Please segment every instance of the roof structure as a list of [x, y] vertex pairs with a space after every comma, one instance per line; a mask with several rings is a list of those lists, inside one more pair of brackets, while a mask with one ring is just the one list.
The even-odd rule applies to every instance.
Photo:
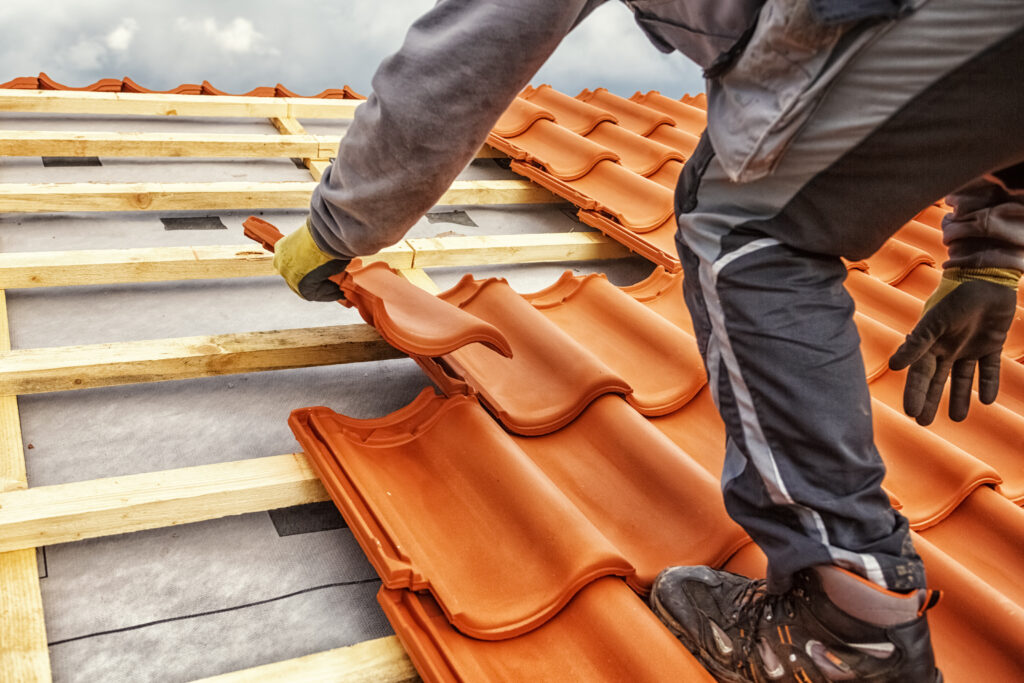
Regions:
[[[36, 546], [321, 500], [329, 493], [381, 584], [376, 600], [424, 680], [711, 680], [648, 610], [642, 599], [657, 571], [670, 564], [709, 564], [752, 575], [764, 574], [764, 557], [725, 513], [718, 486], [725, 435], [712, 403], [681, 292], [682, 275], [673, 245], [672, 188], [704, 125], [703, 99], [647, 93], [624, 99], [599, 88], [573, 97], [542, 86], [525, 90], [497, 124], [487, 143], [511, 158], [509, 169], [572, 204], [579, 221], [602, 232], [503, 237], [503, 243], [462, 236], [417, 237], [350, 268], [339, 280], [353, 311], [321, 306], [317, 316], [359, 316], [381, 335], [355, 337], [357, 325], [321, 331], [316, 343], [265, 331], [274, 338], [190, 341], [193, 358], [250, 354], [234, 368], [226, 358], [158, 366], [153, 342], [120, 344], [113, 351], [138, 381], [234, 372], [294, 366], [301, 346], [308, 365], [409, 355], [423, 374], [375, 374], [367, 390], [408, 399], [369, 418], [336, 392], [315, 403], [290, 403], [290, 425], [307, 457], [273, 456], [95, 481], [34, 487], [0, 496], [0, 562]], [[966, 422], [953, 423], [942, 412], [930, 428], [920, 427], [900, 409], [903, 374], [888, 370], [886, 360], [915, 322], [945, 257], [938, 227], [946, 208], [938, 204], [922, 212], [870, 259], [849, 264], [847, 286], [856, 304], [879, 449], [889, 470], [883, 486], [911, 523], [932, 584], [946, 595], [930, 615], [937, 656], [948, 681], [1014, 680], [1024, 668], [1024, 465], [1020, 458], [1024, 413], [1024, 309], [1018, 311], [1007, 345], [1000, 396], [992, 406], [974, 405]], [[220, 101], [220, 114], [276, 117], [278, 154], [300, 157], [314, 174], [332, 152], [329, 140], [305, 133], [295, 117], [338, 116], [346, 102], [297, 98], [134, 94], [125, 89], [107, 92], [63, 93], [1, 91], [0, 111], [77, 107], [92, 112], [214, 111], [195, 100]], [[260, 183], [266, 192], [217, 187], [132, 192], [126, 187], [0, 186], [0, 212], [49, 211], [72, 205], [79, 211], [202, 209], [212, 211], [300, 207], [308, 182]], [[266, 255], [238, 247], [177, 257], [173, 272], [137, 249], [85, 255], [0, 254], [0, 287], [125, 282], [125, 262], [138, 262], [139, 280], [268, 273]], [[90, 367], [66, 347], [34, 356], [28, 348], [0, 357], [0, 381], [11, 395], [126, 383], [110, 356]], [[0, 152], [40, 155], [53, 149], [116, 150], [131, 139], [37, 131], [29, 134], [0, 133]], [[462, 178], [443, 204], [505, 204], [496, 214], [514, 215], [513, 201], [553, 201], [544, 189]], [[624, 271], [608, 261], [587, 261], [557, 278], [550, 267], [529, 280], [492, 264], [508, 261], [610, 258], [624, 254], [616, 241], [637, 255]], [[217, 144], [237, 155], [242, 141], [151, 133], [121, 155], [162, 148], [207, 153]], [[193, 506], [151, 497], [161, 477], [205, 487]], [[100, 522], [91, 498], [100, 482], [121, 501], [128, 491], [143, 498], [107, 508], [124, 522]], [[47, 500], [82, 496], [54, 530]], [[269, 153], [271, 140], [248, 140], [252, 157]], [[279, 146], [285, 136], [307, 145], [301, 154]], [[451, 287], [443, 292], [420, 269], [437, 265], [434, 277]], [[163, 520], [143, 519], [162, 505], [175, 508]], [[248, 222], [270, 244], [267, 222]], [[521, 233], [539, 219], [532, 213], [513, 230]], [[331, 616], [317, 615], [319, 629], [330, 628]], [[227, 495], [230, 481], [247, 499]], [[247, 485], [258, 474], [274, 484]], [[282, 227], [289, 214], [266, 216]], [[252, 675], [280, 677], [282, 667]]]

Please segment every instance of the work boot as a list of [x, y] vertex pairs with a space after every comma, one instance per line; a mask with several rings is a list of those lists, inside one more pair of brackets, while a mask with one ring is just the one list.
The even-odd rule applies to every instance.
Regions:
[[661, 620], [720, 682], [766, 683], [779, 680], [815, 683], [854, 681], [917, 683], [941, 683], [942, 675], [935, 667], [925, 611], [937, 603], [938, 592], [921, 589], [905, 595], [888, 591], [840, 568], [822, 565], [795, 574], [792, 589], [781, 595], [768, 594], [765, 580], [756, 580], [703, 566], [671, 567], [661, 572], [654, 582], [649, 603]]

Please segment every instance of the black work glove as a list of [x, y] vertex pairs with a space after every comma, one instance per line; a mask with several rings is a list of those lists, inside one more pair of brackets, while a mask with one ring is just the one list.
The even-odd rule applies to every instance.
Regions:
[[947, 378], [952, 375], [949, 405], [950, 418], [959, 422], [967, 417], [976, 365], [979, 377], [979, 398], [984, 405], [996, 400], [999, 384], [1000, 356], [1007, 332], [1016, 312], [1016, 288], [1022, 272], [1011, 269], [979, 268], [948, 268], [939, 286], [925, 305], [924, 315], [889, 361], [889, 368], [898, 371], [910, 365], [904, 392], [904, 410], [922, 426], [933, 422]]

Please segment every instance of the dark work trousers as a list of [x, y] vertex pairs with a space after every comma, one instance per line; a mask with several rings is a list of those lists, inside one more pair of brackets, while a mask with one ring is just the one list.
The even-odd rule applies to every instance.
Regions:
[[785, 592], [795, 571], [817, 564], [840, 565], [888, 589], [906, 590], [925, 586], [924, 570], [911, 542], [906, 519], [892, 508], [880, 485], [886, 471], [873, 442], [870, 399], [841, 256], [855, 260], [871, 255], [893, 232], [932, 202], [983, 174], [1024, 161], [1024, 1], [930, 0], [911, 15], [894, 23], [846, 66], [769, 175], [746, 183], [730, 182], [705, 135], [685, 169], [677, 190], [678, 250], [685, 269], [685, 289], [713, 394], [729, 434], [722, 483], [727, 510], [767, 554], [769, 591]]

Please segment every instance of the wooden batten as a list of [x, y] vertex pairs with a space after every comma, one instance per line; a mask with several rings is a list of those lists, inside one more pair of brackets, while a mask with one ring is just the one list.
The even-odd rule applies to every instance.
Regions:
[[[64, 183], [0, 184], [0, 212], [16, 213], [216, 210], [239, 210], [307, 208], [316, 183], [307, 181], [283, 182], [145, 183]], [[439, 201], [438, 205], [486, 205], [559, 203], [563, 201], [545, 189], [527, 180], [469, 180], [455, 181]]]
[[385, 342], [372, 327], [362, 324], [325, 327], [74, 346], [15, 350], [0, 355], [0, 394], [28, 394], [193, 378], [398, 358], [404, 355]]

